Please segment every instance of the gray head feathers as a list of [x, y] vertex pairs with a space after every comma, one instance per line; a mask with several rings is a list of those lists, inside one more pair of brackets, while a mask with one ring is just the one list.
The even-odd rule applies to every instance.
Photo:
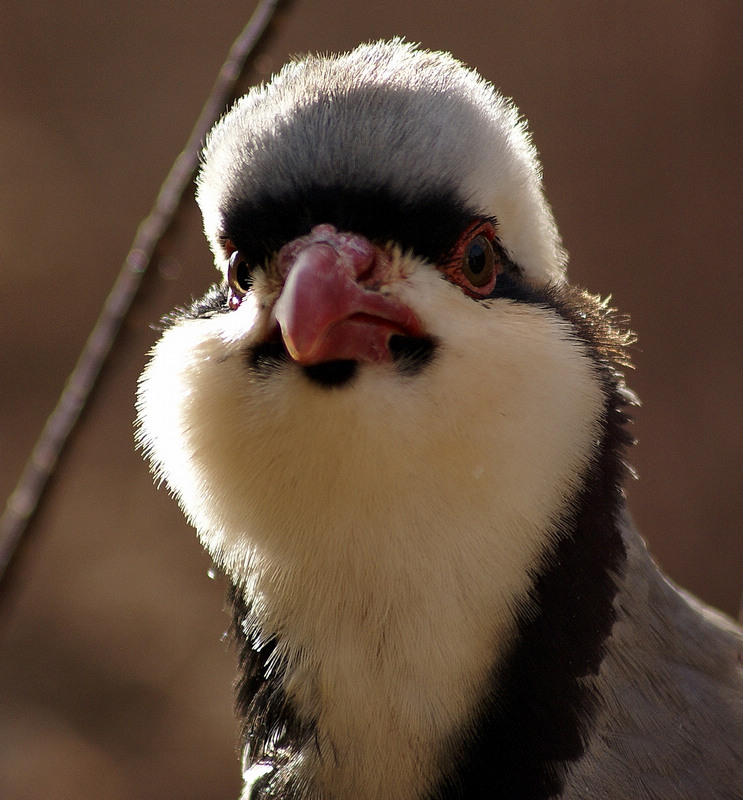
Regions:
[[542, 192], [540, 167], [535, 149], [515, 107], [482, 78], [447, 54], [425, 51], [398, 39], [365, 45], [341, 56], [313, 57], [288, 64], [271, 82], [244, 95], [214, 129], [205, 148], [205, 163], [199, 180], [198, 199], [204, 215], [206, 231], [221, 267], [219, 235], [229, 203], [281, 198], [311, 191], [319, 185], [328, 188], [385, 189], [404, 199], [449, 194], [475, 213], [498, 219], [500, 241], [529, 278], [542, 282], [563, 280], [565, 257], [553, 218]]

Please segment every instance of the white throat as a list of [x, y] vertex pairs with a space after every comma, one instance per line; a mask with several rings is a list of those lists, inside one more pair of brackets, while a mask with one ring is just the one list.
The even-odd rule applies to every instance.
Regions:
[[[486, 680], [512, 637], [515, 615], [522, 610], [533, 569], [547, 548], [555, 524], [579, 489], [578, 482], [593, 454], [604, 399], [590, 359], [568, 325], [549, 310], [503, 301], [475, 303], [429, 272], [416, 272], [400, 290], [443, 345], [433, 364], [409, 380], [383, 365], [365, 366], [352, 386], [337, 390], [311, 385], [299, 370], [289, 367], [266, 381], [245, 379], [244, 346], [257, 319], [246, 311], [185, 322], [166, 332], [142, 381], [141, 420], [149, 449], [211, 553], [237, 581], [248, 586], [263, 635], [277, 637], [276, 667], [284, 669], [283, 687], [302, 719], [315, 721], [317, 736], [302, 768], [322, 790], [322, 796], [389, 799], [416, 796], [439, 769], [447, 736], [470, 720]], [[174, 413], [171, 397], [182, 397]]]

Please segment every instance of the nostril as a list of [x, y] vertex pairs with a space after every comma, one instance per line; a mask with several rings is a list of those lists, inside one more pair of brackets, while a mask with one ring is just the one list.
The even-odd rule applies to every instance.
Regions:
[[370, 256], [364, 261], [358, 260], [354, 266], [355, 278], [357, 282], [370, 289], [378, 287], [381, 283], [379, 266], [377, 254], [372, 250]]

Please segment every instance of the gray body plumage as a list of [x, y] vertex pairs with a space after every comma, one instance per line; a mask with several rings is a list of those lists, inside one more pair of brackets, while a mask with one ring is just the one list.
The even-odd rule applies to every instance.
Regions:
[[623, 491], [626, 407], [634, 402], [621, 377], [629, 337], [606, 304], [566, 282], [564, 252], [542, 189], [538, 158], [516, 109], [487, 83], [450, 57], [398, 42], [368, 44], [342, 56], [299, 60], [242, 99], [216, 127], [207, 144], [197, 193], [222, 283], [194, 306], [173, 315], [140, 381], [139, 440], [198, 532], [204, 546], [233, 583], [242, 676], [237, 700], [245, 722], [246, 798], [301, 800], [597, 800], [732, 800], [743, 797], [743, 634], [735, 624], [672, 586], [656, 567], [627, 515]]
[[601, 698], [595, 728], [588, 739], [586, 753], [569, 774], [562, 797], [566, 800], [588, 800], [592, 798], [655, 798], [666, 800], [736, 799], [743, 795], [743, 633], [733, 622], [677, 588], [662, 575], [643, 542], [627, 518], [624, 533], [628, 548], [628, 560], [618, 580], [617, 617], [595, 688]]

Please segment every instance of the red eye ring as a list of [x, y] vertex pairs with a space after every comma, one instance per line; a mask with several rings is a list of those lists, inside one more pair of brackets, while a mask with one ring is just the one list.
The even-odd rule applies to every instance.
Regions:
[[493, 224], [487, 220], [476, 220], [464, 230], [451, 254], [441, 268], [444, 273], [450, 280], [458, 285], [470, 296], [477, 299], [489, 295], [492, 291], [498, 275], [502, 268], [502, 263], [500, 249], [495, 245], [496, 233]]

